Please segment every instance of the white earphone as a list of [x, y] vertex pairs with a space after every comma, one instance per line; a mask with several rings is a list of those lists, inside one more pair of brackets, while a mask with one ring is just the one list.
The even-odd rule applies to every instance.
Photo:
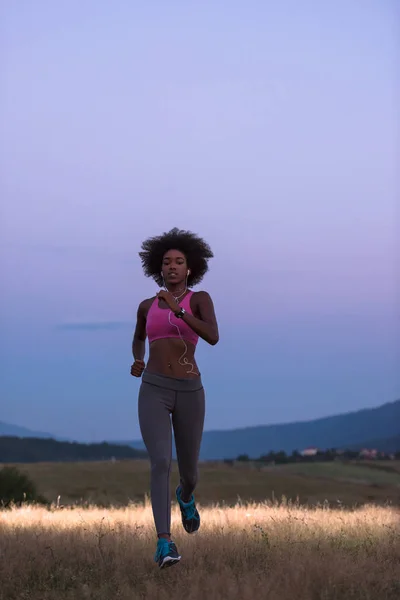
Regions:
[[[191, 274], [191, 270], [189, 269], [188, 268], [187, 275], [188, 276]], [[161, 276], [163, 279], [163, 274], [162, 270], [160, 274]]]
[[[186, 343], [181, 333], [179, 326], [175, 323], [171, 322], [171, 318], [173, 315], [172, 311], [169, 311], [168, 318], [169, 324], [174, 327], [177, 331], [180, 338], [184, 346], [184, 351], [182, 355], [178, 360], [179, 364], [184, 367], [189, 367], [189, 370], [186, 371], [187, 374], [195, 374], [200, 375], [195, 369], [194, 364], [189, 361], [185, 356], [188, 352], [188, 348]], [[186, 288], [184, 294], [187, 289], [187, 280], [192, 271], [188, 268], [186, 279]], [[161, 270], [161, 275], [165, 288], [167, 289], [165, 285], [163, 273]]]

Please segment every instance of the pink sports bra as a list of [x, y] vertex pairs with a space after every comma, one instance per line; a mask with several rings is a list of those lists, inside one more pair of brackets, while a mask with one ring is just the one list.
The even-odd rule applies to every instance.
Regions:
[[[171, 338], [183, 339], [188, 342], [196, 346], [198, 341], [199, 337], [183, 320], [178, 318], [168, 309], [160, 309], [158, 305], [159, 301], [156, 296], [148, 312], [146, 324], [146, 333], [150, 343], [158, 339]], [[190, 305], [190, 300], [194, 292], [189, 292], [179, 304], [189, 314], [193, 315]]]

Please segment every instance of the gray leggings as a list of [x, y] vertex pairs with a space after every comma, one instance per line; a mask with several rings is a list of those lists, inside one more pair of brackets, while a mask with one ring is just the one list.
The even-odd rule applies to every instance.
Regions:
[[157, 533], [170, 535], [171, 513], [170, 474], [172, 454], [171, 414], [181, 483], [184, 498], [190, 498], [196, 486], [198, 475], [197, 467], [205, 415], [205, 394], [200, 376], [194, 379], [176, 379], [161, 375], [149, 373], [144, 371], [139, 394], [138, 408], [141, 433], [151, 461], [151, 497], [154, 519]]

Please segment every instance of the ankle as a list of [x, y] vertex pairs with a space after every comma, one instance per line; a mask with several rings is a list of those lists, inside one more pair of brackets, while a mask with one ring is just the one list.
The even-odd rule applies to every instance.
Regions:
[[180, 495], [181, 501], [185, 504], [190, 504], [193, 500], [193, 494], [185, 495], [183, 491], [181, 491], [181, 497]]
[[158, 539], [164, 539], [168, 541], [169, 543], [171, 540], [171, 538], [169, 534], [167, 534], [161, 533], [163, 534], [158, 534]]

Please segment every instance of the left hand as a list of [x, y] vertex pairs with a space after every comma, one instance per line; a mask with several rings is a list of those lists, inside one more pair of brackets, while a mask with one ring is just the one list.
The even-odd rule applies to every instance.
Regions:
[[163, 290], [161, 290], [157, 295], [158, 298], [162, 300], [167, 304], [171, 311], [175, 313], [178, 312], [179, 308], [179, 304], [178, 303], [170, 292]]

